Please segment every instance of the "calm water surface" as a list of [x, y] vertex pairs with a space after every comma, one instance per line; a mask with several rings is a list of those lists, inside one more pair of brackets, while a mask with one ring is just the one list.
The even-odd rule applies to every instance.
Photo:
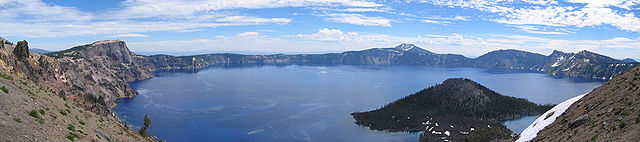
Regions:
[[[556, 104], [574, 96], [587, 93], [603, 82], [577, 82], [566, 79], [555, 79], [545, 74], [535, 73], [490, 73], [482, 69], [470, 68], [453, 68], [402, 66], [385, 67], [375, 66], [265, 66], [261, 67], [221, 68], [206, 69], [197, 73], [175, 73], [167, 72], [157, 73], [158, 77], [132, 83], [132, 87], [141, 94], [133, 98], [119, 100], [116, 109], [117, 115], [129, 124], [136, 126], [142, 125], [144, 115], [148, 114], [152, 121], [150, 134], [169, 141], [417, 141], [419, 133], [412, 133], [372, 131], [367, 128], [355, 125], [350, 113], [375, 109], [387, 103], [453, 77], [466, 77], [478, 82], [499, 93], [505, 95], [525, 98], [540, 104]], [[519, 133], [535, 119], [524, 118], [504, 123], [511, 129]]]

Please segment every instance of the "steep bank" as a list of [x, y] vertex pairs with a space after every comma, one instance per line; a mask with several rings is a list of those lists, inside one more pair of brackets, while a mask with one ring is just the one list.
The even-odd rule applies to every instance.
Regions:
[[531, 141], [640, 141], [640, 111], [640, 67], [635, 67], [617, 76], [613, 79], [589, 93], [573, 104], [551, 124], [538, 133], [536, 137]]
[[86, 107], [95, 105], [82, 103], [80, 96], [86, 95], [69, 77], [60, 67], [59, 61], [53, 58], [30, 52], [26, 41], [20, 41], [16, 45], [2, 40], [0, 48], [0, 91], [0, 111], [0, 141], [72, 141], [76, 140], [85, 141], [151, 141], [152, 139], [145, 138], [123, 125], [114, 117], [105, 113], [104, 108]]
[[516, 141], [517, 142], [522, 142], [529, 141], [534, 138], [535, 138], [538, 132], [555, 121], [558, 116], [559, 116], [566, 111], [566, 109], [581, 98], [587, 94], [583, 94], [569, 99], [555, 106], [554, 107], [543, 114], [532, 123], [521, 133]]
[[406, 131], [424, 131], [420, 138], [421, 141], [439, 141], [446, 140], [461, 141], [465, 140], [480, 141], [486, 141], [498, 139], [509, 139], [512, 132], [499, 122], [524, 115], [533, 115], [540, 114], [552, 107], [550, 106], [541, 106], [523, 99], [513, 97], [503, 96], [469, 79], [456, 78], [446, 80], [441, 84], [434, 86], [428, 88], [390, 103], [379, 109], [367, 112], [357, 112], [352, 114], [358, 125], [368, 126], [371, 130]]

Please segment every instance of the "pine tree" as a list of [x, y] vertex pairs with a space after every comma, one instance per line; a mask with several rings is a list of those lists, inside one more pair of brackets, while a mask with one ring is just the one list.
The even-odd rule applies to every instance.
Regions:
[[148, 132], [147, 131], [150, 127], [151, 122], [147, 115], [145, 115], [144, 119], [144, 123], [143, 127], [140, 131], [140, 134], [145, 137], [149, 136]]

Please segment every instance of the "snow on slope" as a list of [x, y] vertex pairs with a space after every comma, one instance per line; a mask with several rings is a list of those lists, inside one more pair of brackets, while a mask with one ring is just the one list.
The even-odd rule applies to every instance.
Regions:
[[[538, 118], [522, 132], [519, 138], [516, 142], [525, 142], [529, 141], [537, 136], [537, 133], [555, 121], [558, 116], [559, 116], [575, 102], [579, 100], [581, 98], [587, 94], [583, 94], [572, 98], [565, 101], [557, 105], [543, 114]], [[550, 113], [551, 117], [547, 117]]]

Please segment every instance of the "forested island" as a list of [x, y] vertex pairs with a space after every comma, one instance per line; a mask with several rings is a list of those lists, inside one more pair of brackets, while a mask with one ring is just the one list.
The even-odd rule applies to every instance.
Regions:
[[423, 131], [420, 137], [420, 141], [440, 141], [444, 140], [461, 141], [471, 140], [476, 141], [488, 141], [496, 139], [510, 139], [513, 132], [501, 124], [501, 121], [511, 119], [525, 115], [538, 115], [543, 113], [554, 106], [551, 105], [540, 105], [530, 102], [525, 99], [506, 96], [497, 93], [471, 80], [464, 78], [452, 78], [445, 81], [441, 84], [436, 85], [402, 98], [373, 111], [352, 113], [356, 124], [369, 127], [374, 130], [401, 131]]

